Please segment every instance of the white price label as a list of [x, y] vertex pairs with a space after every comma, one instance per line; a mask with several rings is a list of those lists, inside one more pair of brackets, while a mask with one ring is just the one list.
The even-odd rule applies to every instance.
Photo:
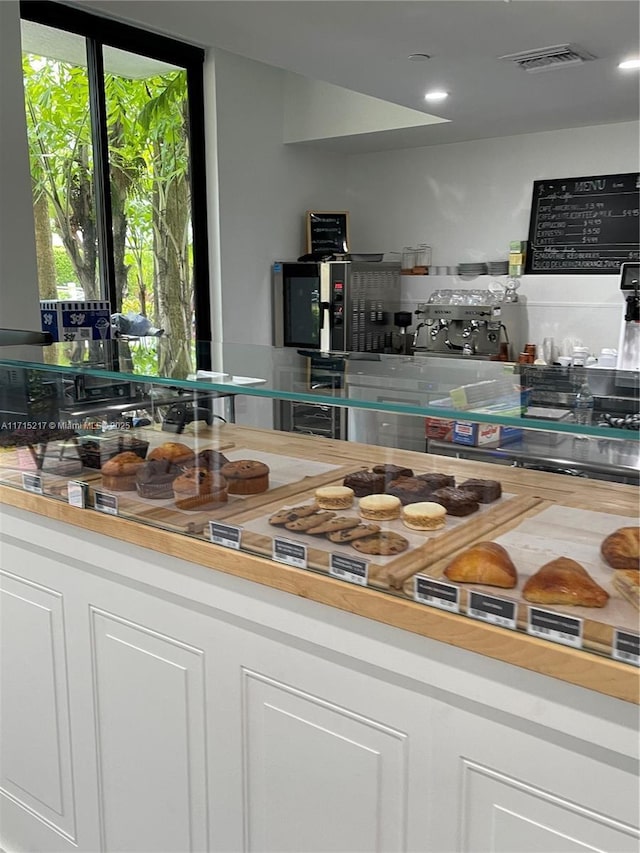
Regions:
[[88, 488], [86, 483], [78, 481], [69, 481], [67, 485], [68, 501], [69, 505], [79, 508], [85, 508]]
[[459, 588], [453, 585], [439, 582], [424, 576], [417, 575], [414, 579], [414, 600], [419, 603], [456, 613], [460, 613], [460, 592]]
[[242, 529], [241, 526], [224, 524], [213, 521], [209, 521], [210, 535], [210, 541], [214, 544], [220, 545], [224, 547], [240, 550], [241, 544]]
[[94, 508], [97, 511], [116, 516], [118, 515], [118, 498], [114, 495], [97, 491], [94, 494]]
[[368, 574], [368, 565], [367, 561], [347, 557], [341, 554], [331, 553], [329, 573], [332, 576], [348, 582], [363, 586], [367, 586]]
[[562, 614], [533, 607], [529, 607], [529, 618], [527, 631], [530, 635], [578, 649], [582, 649], [583, 620], [579, 618], [566, 616]]
[[469, 601], [467, 613], [470, 617], [504, 628], [515, 630], [517, 626], [516, 621], [517, 615], [516, 602], [472, 591], [469, 596]]
[[22, 481], [23, 489], [29, 492], [42, 495], [43, 493], [43, 483], [42, 476], [30, 473], [22, 472]]
[[277, 537], [273, 539], [272, 557], [274, 561], [283, 563], [298, 568], [307, 569], [307, 546], [282, 538]]

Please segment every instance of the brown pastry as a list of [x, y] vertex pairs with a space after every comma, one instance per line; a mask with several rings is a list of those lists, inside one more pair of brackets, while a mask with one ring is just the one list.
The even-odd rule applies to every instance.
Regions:
[[136, 487], [138, 494], [142, 497], [155, 500], [173, 498], [173, 481], [183, 473], [183, 469], [167, 460], [157, 459], [147, 461], [136, 471]]
[[571, 558], [559, 557], [545, 564], [527, 580], [523, 589], [523, 597], [529, 602], [539, 604], [553, 604], [592, 607], [603, 607], [609, 599], [608, 593], [596, 583], [582, 566]]
[[355, 527], [326, 534], [327, 538], [334, 543], [347, 543], [362, 538], [370, 536], [380, 531], [380, 527], [372, 523], [360, 523]]
[[269, 523], [276, 526], [280, 526], [292, 521], [310, 516], [318, 512], [319, 508], [318, 504], [314, 503], [308, 505], [304, 505], [296, 507], [287, 508], [280, 510], [269, 518]]
[[449, 487], [435, 490], [431, 495], [430, 500], [437, 502], [444, 506], [449, 515], [460, 517], [471, 514], [479, 509], [479, 502], [471, 492]]
[[337, 514], [333, 512], [324, 511], [322, 512], [318, 512], [310, 516], [296, 519], [284, 525], [286, 529], [303, 533], [314, 527], [317, 527], [334, 517]]
[[425, 481], [418, 477], [405, 477], [393, 481], [388, 484], [386, 488], [386, 494], [398, 497], [403, 505], [429, 500], [433, 491]]
[[469, 479], [459, 484], [458, 489], [465, 491], [469, 491], [474, 495], [475, 499], [481, 503], [489, 503], [498, 500], [502, 494], [502, 489], [500, 481], [480, 479]]
[[372, 467], [373, 473], [383, 474], [387, 482], [405, 477], [413, 477], [414, 473], [412, 469], [391, 464], [379, 464]]
[[354, 517], [337, 516], [305, 531], [312, 535], [327, 534], [343, 530], [347, 530], [358, 526], [360, 522], [358, 518]]
[[455, 487], [455, 479], [452, 475], [447, 475], [435, 472], [428, 473], [417, 475], [418, 479], [426, 483], [430, 490], [434, 491], [441, 488], [451, 487]]
[[185, 510], [202, 510], [215, 507], [228, 501], [228, 485], [226, 479], [217, 472], [211, 472], [203, 468], [189, 468], [185, 473], [173, 480], [173, 490], [176, 507]]
[[462, 583], [473, 583], [504, 588], [514, 588], [517, 583], [517, 571], [507, 551], [499, 544], [487, 541], [481, 542], [458, 555], [443, 572], [449, 580]]
[[391, 531], [381, 531], [373, 535], [358, 539], [352, 542], [352, 547], [362, 553], [373, 555], [389, 556], [404, 552], [409, 546], [408, 540], [401, 535]]
[[134, 452], [126, 451], [115, 456], [105, 462], [101, 469], [102, 479], [102, 486], [106, 489], [114, 491], [135, 491], [136, 487], [136, 475], [141, 466], [145, 464], [144, 460]]
[[150, 450], [147, 456], [148, 460], [156, 460], [160, 459], [167, 460], [177, 465], [184, 465], [190, 462], [195, 456], [194, 451], [185, 444], [178, 442], [166, 442]]
[[384, 492], [386, 479], [384, 474], [367, 471], [358, 471], [346, 476], [343, 481], [343, 485], [352, 489], [356, 497], [361, 497], [373, 494], [380, 494]]
[[605, 538], [601, 545], [601, 553], [604, 560], [614, 569], [640, 570], [640, 527], [624, 527], [617, 530]]
[[201, 451], [187, 463], [189, 467], [198, 467], [207, 469], [213, 471], [217, 471], [230, 461], [220, 452], [212, 449], [206, 449]]
[[220, 473], [229, 481], [229, 493], [245, 495], [256, 494], [267, 491], [269, 487], [269, 468], [265, 463], [255, 460], [240, 460], [229, 462], [222, 466]]
[[637, 609], [640, 610], [640, 573], [635, 570], [616, 570], [613, 575], [612, 584], [615, 590], [624, 598]]

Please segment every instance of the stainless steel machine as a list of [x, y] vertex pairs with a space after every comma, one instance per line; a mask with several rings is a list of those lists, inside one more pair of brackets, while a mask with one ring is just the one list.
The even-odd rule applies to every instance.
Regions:
[[640, 370], [640, 265], [636, 263], [626, 263], [621, 265], [620, 282], [620, 287], [625, 299], [625, 310], [620, 331], [617, 366], [619, 370], [625, 370], [636, 371]]
[[437, 290], [426, 303], [419, 305], [415, 315], [422, 318], [417, 326], [413, 338], [414, 351], [443, 356], [449, 355], [496, 358], [503, 354], [514, 359], [523, 340], [524, 304], [514, 296], [510, 301], [489, 290], [460, 290]]

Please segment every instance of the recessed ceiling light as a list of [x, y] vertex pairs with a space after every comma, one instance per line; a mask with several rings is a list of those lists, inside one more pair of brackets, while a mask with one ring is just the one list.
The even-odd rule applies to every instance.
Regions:
[[440, 90], [433, 90], [425, 94], [425, 99], [429, 101], [438, 101], [446, 99], [448, 96], [448, 92]]
[[620, 62], [618, 66], [621, 69], [636, 69], [640, 68], [640, 58], [632, 58], [627, 60]]
[[431, 56], [425, 53], [415, 53], [408, 56], [409, 61], [415, 61], [417, 62], [430, 60]]

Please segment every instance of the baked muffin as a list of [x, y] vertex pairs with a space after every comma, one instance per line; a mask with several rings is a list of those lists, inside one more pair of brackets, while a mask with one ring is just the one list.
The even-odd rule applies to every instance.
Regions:
[[501, 483], [499, 481], [479, 479], [470, 479], [459, 484], [458, 489], [471, 492], [480, 503], [489, 503], [497, 500], [501, 497], [502, 493]]
[[166, 442], [151, 450], [147, 455], [148, 460], [156, 460], [161, 459], [169, 461], [174, 464], [184, 466], [194, 459], [195, 455], [194, 451], [186, 445], [178, 442]]
[[150, 499], [164, 499], [173, 497], [173, 481], [183, 472], [182, 468], [165, 459], [156, 459], [145, 462], [136, 473], [136, 487], [138, 494], [142, 497]]
[[229, 494], [250, 495], [267, 491], [269, 487], [269, 468], [266, 464], [256, 460], [240, 460], [225, 463], [219, 472], [228, 480]]
[[201, 451], [185, 464], [185, 467], [196, 467], [205, 468], [211, 471], [218, 471], [230, 461], [220, 452], [212, 449], [206, 449]]
[[403, 505], [418, 502], [427, 501], [431, 499], [432, 490], [427, 483], [418, 477], [405, 477], [393, 481], [386, 486], [386, 494], [398, 497]]
[[219, 472], [212, 472], [202, 468], [190, 468], [173, 481], [173, 491], [176, 507], [185, 510], [202, 510], [216, 507], [228, 501], [228, 482]]
[[115, 455], [101, 466], [102, 484], [103, 488], [113, 491], [135, 491], [136, 487], [136, 476], [138, 471], [145, 463], [143, 459], [131, 450]]
[[446, 487], [433, 492], [431, 496], [431, 500], [443, 505], [447, 511], [449, 515], [461, 517], [474, 513], [479, 509], [479, 503], [471, 492], [449, 487]]
[[346, 475], [343, 481], [344, 486], [352, 489], [356, 497], [362, 497], [372, 494], [379, 494], [383, 493], [385, 489], [386, 479], [384, 474], [363, 470]]

